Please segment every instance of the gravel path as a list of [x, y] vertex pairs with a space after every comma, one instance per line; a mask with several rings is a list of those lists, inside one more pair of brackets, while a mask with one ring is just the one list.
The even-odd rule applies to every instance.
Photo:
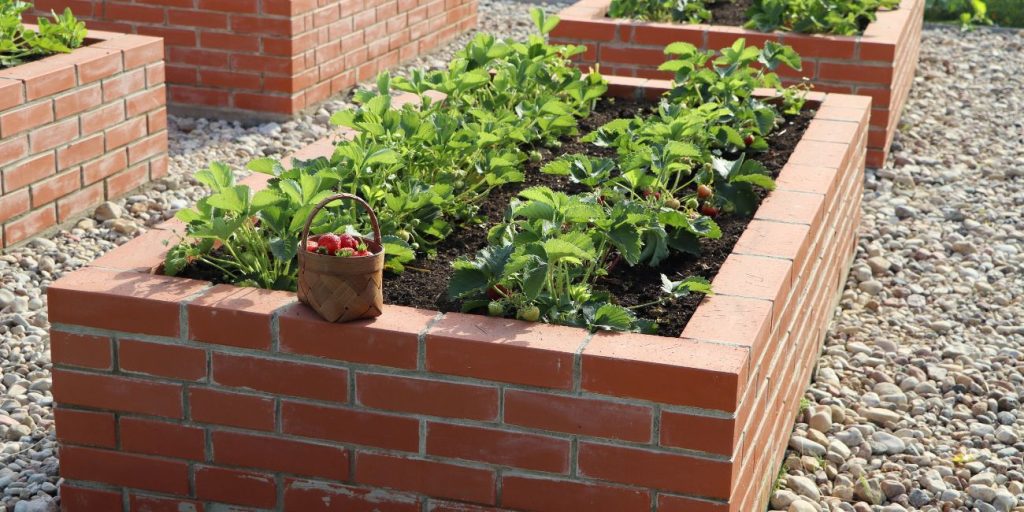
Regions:
[[[869, 177], [861, 250], [812, 391], [806, 421], [797, 424], [793, 443], [809, 455], [789, 454], [789, 474], [773, 497], [773, 508], [784, 510], [872, 510], [873, 490], [891, 498], [873, 501], [934, 510], [1011, 510], [1015, 494], [1024, 496], [1021, 460], [1024, 411], [1017, 410], [1024, 391], [1024, 311], [1022, 306], [1024, 253], [1024, 163], [1020, 112], [1024, 112], [1024, 34], [983, 30], [966, 35], [935, 28], [926, 30], [921, 70], [905, 119], [908, 127], [895, 154], [897, 165]], [[286, 154], [327, 134], [329, 113], [348, 103], [341, 96], [298, 121], [243, 127], [235, 123], [171, 117], [170, 124], [171, 175], [136, 195], [104, 206], [73, 229], [40, 238], [0, 256], [0, 486], [0, 504], [15, 512], [55, 511], [58, 470], [54, 440], [45, 287], [65, 272], [72, 271], [194, 202], [204, 191], [188, 176], [215, 159], [239, 167], [255, 156]], [[523, 37], [532, 30], [526, 15], [531, 5], [510, 0], [480, 0], [481, 29], [503, 36]], [[469, 37], [460, 40], [403, 68], [441, 66]], [[545, 9], [556, 12], [563, 4], [549, 4]]]
[[933, 27], [925, 30], [920, 66], [891, 163], [868, 177], [863, 202], [864, 217], [857, 256], [813, 383], [806, 395], [808, 406], [795, 426], [779, 487], [771, 497], [771, 510], [806, 511], [1024, 511], [1024, 312], [1024, 120], [1024, 32], [979, 29], [971, 34]]

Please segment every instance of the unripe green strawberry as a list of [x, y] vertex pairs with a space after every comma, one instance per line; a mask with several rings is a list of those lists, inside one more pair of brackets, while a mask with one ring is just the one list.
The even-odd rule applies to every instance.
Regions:
[[535, 322], [539, 320], [540, 314], [540, 309], [536, 306], [531, 305], [520, 308], [518, 312], [518, 318], [530, 322]]
[[503, 316], [505, 310], [504, 306], [501, 302], [497, 301], [491, 301], [488, 305], [488, 313], [490, 316], [499, 317]]

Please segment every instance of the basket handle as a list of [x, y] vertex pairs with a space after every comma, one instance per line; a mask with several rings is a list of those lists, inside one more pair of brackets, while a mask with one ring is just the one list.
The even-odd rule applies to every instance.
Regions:
[[307, 218], [303, 227], [301, 240], [303, 244], [308, 240], [310, 227], [313, 220], [317, 213], [329, 203], [341, 199], [350, 199], [356, 202], [366, 210], [370, 219], [375, 241], [379, 244], [383, 244], [377, 216], [374, 211], [366, 201], [356, 195], [345, 193], [340, 193], [331, 196], [323, 200], [312, 209]]

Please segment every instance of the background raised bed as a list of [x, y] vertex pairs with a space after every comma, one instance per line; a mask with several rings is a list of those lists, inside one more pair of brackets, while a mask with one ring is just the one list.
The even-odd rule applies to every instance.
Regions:
[[[477, 510], [476, 505], [513, 510], [748, 511], [764, 505], [854, 245], [863, 175], [869, 99], [860, 97], [816, 94], [811, 100], [820, 109], [765, 202], [713, 282], [718, 294], [705, 300], [679, 338], [589, 332], [574, 328], [390, 306], [378, 319], [342, 324], [325, 323], [288, 293], [234, 287], [152, 274], [181, 226], [176, 221], [149, 232], [49, 287], [57, 431], [61, 443], [62, 499], [65, 512], [198, 506], [216, 503], [291, 510]], [[653, 97], [668, 87], [667, 82], [611, 77], [612, 95]], [[246, 179], [254, 187], [267, 179], [261, 175]]]
[[104, 200], [116, 198], [168, 172], [163, 43], [159, 38], [90, 30], [86, 45], [68, 54], [55, 55], [0, 71], [0, 173], [3, 179], [0, 194], [0, 222], [3, 232], [0, 248], [14, 244], [67, 220]]
[[873, 98], [867, 164], [872, 167], [883, 167], [911, 86], [917, 65], [923, 20], [924, 0], [903, 0], [899, 9], [878, 12], [878, 18], [859, 36], [812, 35], [776, 32], [764, 33], [732, 26], [644, 22], [606, 17], [611, 0], [582, 0], [560, 12], [561, 22], [552, 33], [552, 42], [583, 44], [589, 48], [579, 62], [584, 67], [600, 63], [602, 72], [614, 75], [653, 78], [671, 78], [671, 73], [657, 71], [658, 66], [666, 60], [662, 49], [671, 42], [685, 41], [704, 49], [717, 49], [729, 46], [741, 36], [749, 43], [759, 46], [770, 40], [790, 45], [803, 57], [803, 70], [798, 73], [787, 70], [780, 72], [788, 82], [795, 83], [806, 77], [817, 91], [869, 96]]
[[164, 37], [167, 45], [167, 78], [172, 109], [177, 112], [225, 117], [276, 118], [291, 116], [385, 70], [435, 48], [477, 25], [477, 0], [334, 0], [318, 2], [305, 0], [161, 0], [118, 1], [98, 0], [41, 0], [35, 3], [37, 15], [69, 7], [91, 27]]

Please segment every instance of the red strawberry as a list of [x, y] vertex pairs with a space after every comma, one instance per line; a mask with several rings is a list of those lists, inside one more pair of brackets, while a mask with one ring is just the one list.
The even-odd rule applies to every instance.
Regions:
[[719, 214], [719, 210], [720, 209], [709, 203], [705, 203], [701, 205], [700, 210], [701, 213], [709, 217], [714, 217]]
[[709, 197], [713, 194], [713, 190], [708, 186], [704, 184], [699, 184], [697, 187], [697, 194], [700, 199], [705, 199]]
[[498, 300], [508, 296], [509, 292], [508, 288], [502, 285], [498, 284], [488, 289], [486, 293], [487, 297], [492, 300]]
[[370, 256], [373, 254], [367, 250], [359, 250], [361, 251], [356, 251], [353, 255], [357, 257]]
[[349, 248], [356, 249], [360, 243], [358, 239], [348, 234], [342, 234], [339, 236], [340, 242], [340, 246]]
[[750, 146], [751, 145], [755, 142], [755, 138], [754, 135], [750, 134], [745, 137], [744, 142], [746, 146]]
[[335, 254], [341, 247], [341, 240], [338, 235], [331, 233], [327, 233], [320, 236], [317, 243], [326, 250], [330, 254]]
[[335, 256], [342, 257], [349, 257], [357, 255], [353, 249], [346, 247], [340, 249], [335, 252]]
[[307, 240], [306, 243], [306, 251], [309, 252], [317, 252], [317, 250], [319, 246], [317, 242], [318, 241], [311, 240]]

